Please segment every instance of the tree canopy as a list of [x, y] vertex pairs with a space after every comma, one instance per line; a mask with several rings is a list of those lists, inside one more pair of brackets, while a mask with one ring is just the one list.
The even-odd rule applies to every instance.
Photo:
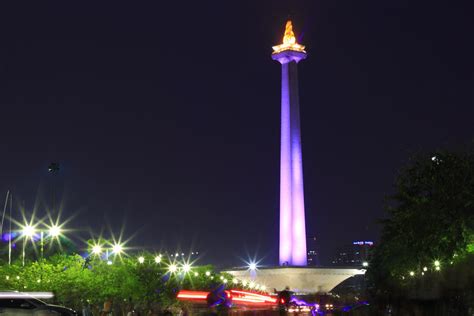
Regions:
[[215, 273], [212, 266], [194, 266], [188, 272], [178, 268], [175, 272], [170, 272], [169, 268], [172, 263], [165, 258], [159, 262], [155, 261], [156, 255], [149, 253], [142, 253], [143, 259], [141, 263], [136, 256], [117, 258], [111, 262], [97, 256], [84, 258], [78, 255], [58, 254], [47, 258], [29, 262], [23, 267], [19, 261], [9, 265], [3, 265], [0, 269], [0, 288], [7, 290], [30, 291], [52, 291], [55, 295], [55, 302], [71, 307], [79, 309], [87, 303], [99, 309], [106, 300], [112, 300], [123, 308], [128, 304], [132, 304], [142, 310], [159, 309], [175, 305], [177, 292], [181, 289], [189, 289], [210, 290], [226, 282], [232, 280], [231, 276], [224, 273]]
[[448, 265], [453, 265], [467, 258], [474, 250], [474, 153], [472, 149], [461, 151], [441, 151], [430, 154], [420, 154], [413, 158], [407, 166], [402, 169], [396, 181], [396, 193], [389, 198], [387, 206], [388, 218], [382, 221], [383, 226], [381, 240], [375, 249], [368, 273], [378, 290], [393, 289], [412, 277], [423, 276], [431, 271], [438, 272]]

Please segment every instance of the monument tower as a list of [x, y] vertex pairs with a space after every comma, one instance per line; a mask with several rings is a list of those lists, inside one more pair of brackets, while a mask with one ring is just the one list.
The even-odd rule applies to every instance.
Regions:
[[365, 273], [365, 269], [329, 268], [307, 267], [307, 258], [303, 177], [301, 143], [297, 64], [307, 57], [303, 46], [297, 43], [292, 28], [292, 23], [288, 20], [282, 44], [273, 47], [272, 58], [282, 64], [281, 107], [281, 154], [280, 177], [280, 240], [279, 259], [280, 267], [262, 267], [258, 269], [250, 269], [246, 268], [227, 270], [226, 272], [241, 280], [262, 284], [268, 288], [281, 290], [288, 286], [297, 293], [327, 293], [344, 280], [356, 275]]
[[306, 58], [305, 47], [297, 43], [292, 28], [292, 21], [287, 21], [282, 44], [273, 47], [272, 59], [280, 62], [282, 67], [281, 94], [281, 143], [280, 176], [280, 215], [279, 260], [280, 265], [297, 266], [307, 266], [305, 217], [303, 175], [300, 122], [297, 66], [298, 62]]

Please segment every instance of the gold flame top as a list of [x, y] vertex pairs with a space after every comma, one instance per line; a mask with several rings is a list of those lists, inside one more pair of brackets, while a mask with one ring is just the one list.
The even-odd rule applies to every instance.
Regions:
[[275, 46], [272, 47], [274, 51], [273, 53], [275, 54], [286, 50], [290, 50], [300, 52], [304, 52], [305, 54], [304, 46], [297, 43], [296, 40], [293, 30], [293, 28], [291, 20], [290, 20], [286, 22], [285, 31], [282, 44]]

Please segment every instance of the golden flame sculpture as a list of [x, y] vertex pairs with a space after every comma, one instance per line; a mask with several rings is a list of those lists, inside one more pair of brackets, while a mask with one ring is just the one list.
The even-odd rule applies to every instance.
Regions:
[[296, 42], [296, 39], [294, 34], [291, 20], [290, 20], [286, 22], [285, 31], [282, 44], [275, 46], [272, 47], [274, 51], [273, 54], [276, 54], [286, 50], [301, 52], [305, 53], [305, 49], [304, 51], [305, 46], [301, 45]]

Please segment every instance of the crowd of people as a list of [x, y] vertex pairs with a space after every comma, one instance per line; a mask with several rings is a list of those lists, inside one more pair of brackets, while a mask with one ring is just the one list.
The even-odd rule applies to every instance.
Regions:
[[164, 309], [157, 305], [155, 306], [143, 307], [136, 304], [130, 298], [124, 305], [122, 302], [111, 299], [109, 299], [104, 302], [103, 306], [93, 306], [87, 303], [84, 304], [81, 312], [82, 316], [188, 316], [188, 309], [184, 306], [172, 306]]

